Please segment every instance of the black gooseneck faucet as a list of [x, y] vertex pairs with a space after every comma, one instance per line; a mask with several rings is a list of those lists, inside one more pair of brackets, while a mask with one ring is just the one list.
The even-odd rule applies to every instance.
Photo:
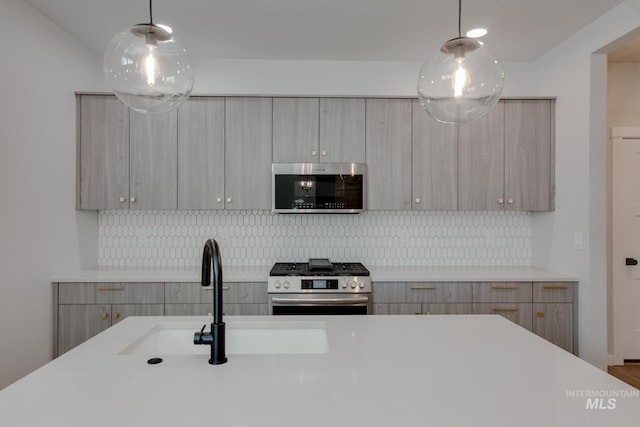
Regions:
[[200, 331], [195, 333], [194, 338], [194, 344], [199, 345], [211, 345], [211, 356], [208, 363], [215, 365], [227, 363], [227, 359], [225, 353], [225, 324], [223, 321], [223, 291], [222, 286], [223, 282], [221, 260], [219, 247], [217, 243], [214, 239], [208, 239], [205, 244], [203, 251], [202, 268], [202, 286], [209, 286], [211, 282], [211, 268], [213, 263], [213, 321], [211, 324], [211, 332], [204, 332], [206, 325]]

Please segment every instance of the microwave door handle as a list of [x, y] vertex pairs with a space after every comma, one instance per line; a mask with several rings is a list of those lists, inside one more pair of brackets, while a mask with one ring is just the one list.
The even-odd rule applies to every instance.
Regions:
[[279, 304], [299, 304], [312, 305], [317, 304], [321, 305], [330, 304], [338, 304], [347, 305], [357, 303], [367, 303], [369, 300], [369, 298], [365, 296], [361, 297], [347, 298], [304, 298], [272, 297], [272, 303]]

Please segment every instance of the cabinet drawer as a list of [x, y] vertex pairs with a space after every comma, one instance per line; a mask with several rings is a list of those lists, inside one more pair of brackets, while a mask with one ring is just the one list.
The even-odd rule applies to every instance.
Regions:
[[[164, 312], [166, 316], [211, 316], [213, 309], [212, 303], [171, 303], [165, 305], [165, 310]], [[225, 302], [223, 306], [223, 315], [268, 315], [268, 304], [252, 304], [230, 303]]]
[[444, 303], [453, 302], [472, 302], [472, 284], [467, 282], [446, 282], [442, 283], [428, 282], [377, 282], [373, 284], [373, 295], [374, 303], [378, 302], [383, 303], [407, 303], [440, 302]]
[[473, 314], [498, 314], [531, 331], [532, 331], [532, 303], [473, 303]]
[[59, 283], [59, 304], [124, 304], [128, 303], [145, 304], [164, 303], [164, 283], [106, 283]]
[[551, 302], [568, 303], [573, 302], [573, 292], [574, 282], [535, 282], [533, 285], [533, 302]]
[[[266, 282], [231, 282], [223, 284], [223, 299], [224, 303], [262, 303], [266, 304], [268, 301]], [[165, 301], [168, 303], [213, 303], [213, 287], [204, 287], [199, 283], [166, 283], [165, 288]]]
[[422, 303], [422, 314], [428, 315], [451, 314], [473, 314], [472, 303]]
[[532, 282], [477, 282], [473, 284], [473, 302], [532, 302]]
[[374, 303], [374, 314], [379, 315], [402, 315], [413, 314], [417, 315], [421, 314], [422, 306], [420, 303]]

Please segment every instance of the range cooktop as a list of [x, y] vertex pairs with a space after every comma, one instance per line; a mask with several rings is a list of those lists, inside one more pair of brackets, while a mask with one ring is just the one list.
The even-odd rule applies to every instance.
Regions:
[[276, 263], [270, 271], [270, 276], [361, 276], [369, 276], [370, 274], [363, 264], [350, 262], [344, 263], [329, 262], [329, 259], [311, 259], [306, 263]]

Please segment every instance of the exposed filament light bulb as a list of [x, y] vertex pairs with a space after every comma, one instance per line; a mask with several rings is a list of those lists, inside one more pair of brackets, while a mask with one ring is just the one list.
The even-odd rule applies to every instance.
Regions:
[[144, 57], [141, 66], [141, 72], [146, 83], [149, 87], [153, 87], [156, 83], [156, 78], [159, 70], [156, 56], [157, 40], [153, 33], [149, 31], [145, 36], [146, 41], [147, 53]]
[[455, 72], [453, 77], [453, 81], [454, 97], [458, 98], [462, 97], [463, 90], [468, 88], [470, 82], [469, 73], [463, 65], [464, 58], [461, 60], [456, 60], [458, 66]]

